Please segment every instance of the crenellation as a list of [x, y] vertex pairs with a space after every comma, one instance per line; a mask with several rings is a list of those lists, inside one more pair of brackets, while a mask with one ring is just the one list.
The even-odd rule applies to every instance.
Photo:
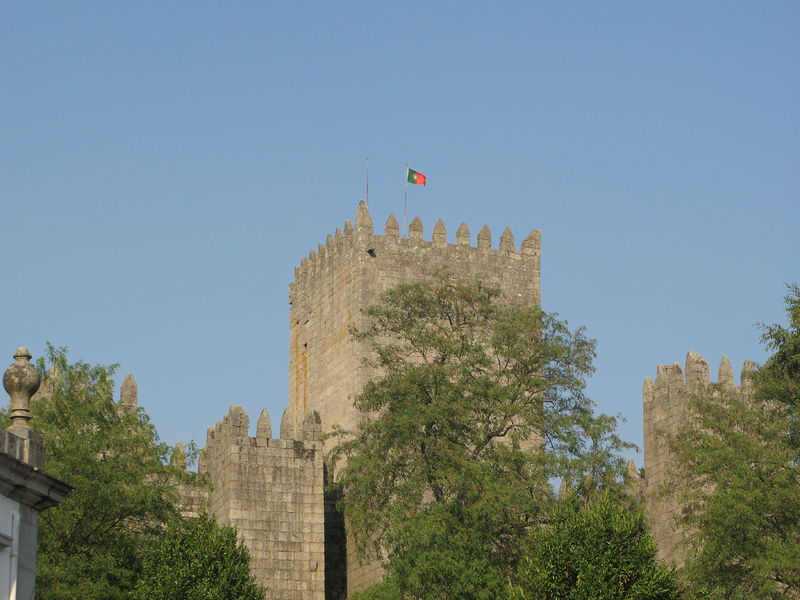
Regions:
[[280, 438], [287, 440], [296, 439], [294, 423], [291, 417], [290, 412], [288, 406], [284, 411], [282, 415], [280, 427]]
[[516, 252], [515, 241], [511, 229], [507, 226], [501, 236], [500, 241], [499, 250], [503, 252]]
[[735, 386], [734, 375], [732, 366], [727, 356], [723, 356], [721, 360], [718, 372], [718, 383], [723, 387], [727, 389], [733, 389]]
[[359, 202], [356, 217], [356, 228], [361, 235], [373, 235], [373, 221], [366, 205], [363, 200]]
[[423, 240], [423, 224], [421, 219], [416, 215], [409, 225], [409, 238], [413, 240]]
[[260, 444], [267, 445], [269, 440], [272, 436], [272, 430], [271, 421], [267, 410], [265, 407], [261, 412], [257, 421], [256, 434], [256, 439]]
[[745, 360], [743, 364], [743, 368], [740, 376], [741, 386], [743, 390], [749, 392], [752, 388], [756, 365], [753, 361]]
[[470, 232], [469, 228], [465, 222], [461, 222], [456, 232], [456, 241], [457, 245], [466, 246], [470, 246]]
[[492, 237], [491, 232], [488, 225], [484, 224], [480, 230], [478, 234], [478, 242], [477, 247], [481, 249], [491, 249]]
[[120, 387], [120, 404], [134, 409], [138, 406], [138, 387], [134, 377], [132, 374], [127, 374]]
[[391, 213], [385, 224], [385, 231], [384, 236], [388, 238], [399, 238], [399, 225], [396, 217], [394, 213]]
[[693, 351], [688, 351], [686, 359], [686, 385], [690, 392], [697, 393], [710, 383], [709, 374], [709, 368], [707, 362], [700, 355]]
[[187, 458], [185, 450], [185, 445], [181, 442], [177, 442], [174, 447], [172, 453], [170, 457], [170, 465], [178, 468], [186, 472], [187, 466]]
[[529, 234], [523, 241], [521, 245], [521, 252], [523, 255], [538, 256], [540, 255], [541, 247], [541, 230], [532, 230]]
[[320, 441], [322, 434], [322, 428], [320, 415], [317, 411], [313, 411], [307, 414], [306, 414], [303, 420], [300, 439], [310, 441]]
[[432, 241], [434, 245], [441, 248], [446, 247], [447, 243], [446, 234], [446, 229], [444, 224], [441, 218], [440, 218], [435, 225], [433, 231]]

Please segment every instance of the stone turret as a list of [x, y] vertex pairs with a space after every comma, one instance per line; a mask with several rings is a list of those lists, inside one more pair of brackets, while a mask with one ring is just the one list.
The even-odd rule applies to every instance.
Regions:
[[[708, 363], [698, 353], [689, 351], [685, 363], [685, 375], [678, 363], [657, 366], [655, 381], [649, 378], [645, 379], [643, 387], [645, 481], [646, 507], [652, 530], [658, 549], [658, 559], [672, 563], [679, 563], [683, 557], [682, 534], [677, 522], [680, 509], [676, 498], [663, 498], [659, 493], [662, 486], [667, 482], [672, 456], [667, 437], [677, 432], [690, 416], [690, 401], [692, 396], [700, 392], [710, 384]], [[727, 357], [723, 355], [718, 373], [718, 382], [723, 387], [735, 389], [732, 367]], [[742, 389], [746, 391], [754, 366], [751, 361], [745, 361], [741, 377]]]

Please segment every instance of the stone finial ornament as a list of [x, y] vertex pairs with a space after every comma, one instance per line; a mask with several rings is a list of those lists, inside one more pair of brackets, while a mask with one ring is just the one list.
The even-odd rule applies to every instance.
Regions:
[[25, 347], [19, 347], [14, 355], [15, 362], [8, 367], [3, 377], [3, 385], [10, 397], [10, 404], [12, 424], [10, 428], [29, 428], [27, 421], [31, 418], [30, 411], [30, 400], [39, 388], [41, 381], [41, 377], [35, 367], [30, 363], [31, 355]]

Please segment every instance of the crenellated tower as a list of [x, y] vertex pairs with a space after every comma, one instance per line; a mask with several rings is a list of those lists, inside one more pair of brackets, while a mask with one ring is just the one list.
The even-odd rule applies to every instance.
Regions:
[[508, 298], [530, 305], [540, 303], [540, 231], [534, 229], [517, 249], [511, 229], [504, 230], [497, 248], [492, 248], [492, 234], [485, 224], [477, 236], [477, 245], [472, 245], [468, 226], [463, 222], [457, 230], [454, 243], [448, 243], [445, 224], [440, 220], [435, 224], [430, 241], [424, 240], [423, 222], [416, 216], [410, 223], [407, 237], [401, 237], [397, 220], [393, 213], [387, 220], [383, 235], [375, 234], [371, 215], [363, 201], [358, 206], [354, 226], [349, 220], [295, 268], [295, 281], [289, 286], [290, 320], [289, 393], [288, 417], [292, 426], [297, 427], [311, 410], [319, 412], [324, 433], [337, 424], [347, 429], [355, 425], [357, 417], [353, 408], [353, 400], [370, 376], [362, 362], [366, 351], [350, 337], [350, 326], [362, 326], [362, 310], [376, 302], [382, 292], [398, 284], [416, 282], [443, 270], [460, 279], [476, 279], [499, 286]]
[[[654, 539], [658, 548], [658, 559], [668, 563], [681, 563], [684, 553], [682, 546], [682, 533], [678, 524], [680, 506], [676, 498], [663, 498], [659, 492], [668, 478], [672, 454], [667, 439], [679, 430], [689, 417], [691, 398], [710, 384], [708, 363], [697, 353], [689, 350], [685, 363], [685, 375], [678, 363], [658, 366], [655, 381], [649, 378], [645, 379], [643, 389], [644, 458], [645, 466], [645, 493], [646, 508]], [[741, 388], [735, 385], [733, 370], [728, 357], [723, 355], [719, 369], [717, 382], [720, 386], [745, 393], [750, 389], [755, 364], [745, 360], [741, 374]]]
[[[249, 548], [251, 557], [250, 568], [257, 581], [268, 589], [266, 600], [324, 600], [326, 596], [325, 560], [326, 510], [323, 486], [324, 470], [319, 415], [310, 412], [290, 438], [284, 437], [287, 427], [282, 422], [280, 438], [273, 438], [271, 421], [265, 408], [258, 418], [255, 437], [249, 437], [249, 418], [242, 406], [231, 406], [223, 418], [212, 428], [208, 429], [205, 450], [197, 469], [212, 482], [211, 487], [188, 484], [177, 485], [184, 516], [196, 516], [200, 510], [206, 510], [221, 523], [235, 525], [239, 539]], [[186, 463], [180, 444], [173, 453], [173, 461]]]
[[[418, 282], [443, 271], [459, 279], [475, 279], [498, 286], [509, 299], [528, 305], [540, 304], [540, 259], [541, 231], [533, 230], [517, 248], [512, 231], [506, 227], [496, 248], [492, 248], [492, 234], [485, 224], [481, 229], [473, 246], [467, 224], [462, 222], [455, 233], [455, 243], [448, 243], [446, 225], [440, 220], [434, 225], [431, 240], [426, 240], [422, 220], [416, 216], [409, 225], [407, 237], [402, 237], [395, 214], [389, 216], [382, 235], [375, 233], [372, 216], [363, 200], [356, 209], [355, 226], [348, 220], [305, 258], [295, 270], [295, 278], [289, 289], [290, 316], [289, 401], [285, 419], [287, 430], [281, 433], [281, 437], [293, 437], [307, 414], [319, 413], [323, 432], [327, 433], [336, 425], [348, 430], [356, 426], [359, 416], [353, 405], [354, 399], [372, 375], [364, 363], [367, 349], [350, 336], [351, 327], [363, 327], [363, 309], [377, 302], [381, 293], [399, 284]], [[377, 565], [360, 565], [352, 544], [348, 544], [346, 577], [347, 595], [380, 580], [381, 572]]]

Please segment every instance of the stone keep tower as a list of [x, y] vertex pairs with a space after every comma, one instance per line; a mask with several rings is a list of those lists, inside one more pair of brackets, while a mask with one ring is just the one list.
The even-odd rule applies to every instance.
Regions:
[[[358, 206], [354, 227], [349, 220], [314, 251], [295, 269], [295, 280], [289, 287], [290, 317], [289, 366], [289, 402], [284, 416], [281, 437], [292, 437], [308, 414], [319, 413], [323, 432], [327, 434], [336, 424], [347, 430], [357, 425], [358, 415], [352, 402], [371, 375], [364, 364], [366, 349], [351, 338], [350, 326], [363, 326], [362, 310], [378, 301], [382, 292], [398, 284], [415, 282], [443, 271], [462, 279], [478, 279], [498, 286], [508, 298], [529, 305], [540, 304], [540, 230], [531, 231], [518, 248], [508, 227], [500, 238], [499, 247], [492, 249], [492, 234], [485, 224], [477, 235], [477, 245], [472, 245], [469, 228], [463, 222], [456, 231], [455, 244], [448, 243], [445, 226], [440, 219], [434, 227], [431, 242], [424, 239], [422, 222], [417, 216], [409, 225], [408, 237], [401, 237], [396, 217], [392, 214], [387, 221], [383, 235], [376, 234], [368, 208], [363, 201]], [[360, 565], [351, 544], [347, 544], [346, 585], [348, 595], [380, 580], [382, 571], [375, 565]]]
[[[685, 376], [678, 363], [658, 366], [655, 381], [649, 378], [645, 379], [643, 389], [644, 456], [645, 468], [645, 504], [654, 539], [657, 545], [657, 556], [662, 562], [679, 564], [683, 561], [682, 533], [678, 525], [680, 510], [677, 499], [659, 497], [660, 488], [667, 481], [672, 455], [667, 440], [670, 435], [676, 432], [689, 415], [690, 398], [709, 384], [709, 368], [703, 357], [691, 350], [687, 355], [685, 365]], [[721, 386], [747, 393], [750, 387], [754, 364], [750, 361], [745, 361], [741, 375], [741, 388], [735, 386], [733, 370], [727, 357], [723, 356], [718, 373], [718, 382]]]
[[337, 424], [346, 429], [356, 425], [357, 416], [353, 408], [353, 398], [359, 393], [369, 376], [363, 364], [365, 350], [350, 338], [349, 327], [362, 325], [361, 311], [378, 300], [380, 293], [398, 284], [416, 282], [443, 270], [460, 279], [477, 279], [499, 286], [508, 297], [529, 305], [540, 303], [540, 231], [533, 230], [517, 250], [511, 230], [506, 227], [497, 249], [491, 248], [491, 233], [485, 225], [477, 235], [477, 246], [471, 245], [469, 228], [463, 222], [457, 230], [455, 244], [448, 244], [445, 226], [440, 219], [434, 227], [431, 241], [423, 240], [423, 224], [417, 216], [410, 224], [408, 237], [401, 237], [396, 216], [390, 215], [383, 235], [375, 235], [369, 211], [363, 201], [358, 206], [354, 228], [349, 220], [306, 258], [295, 271], [295, 279], [289, 288], [290, 317], [289, 378], [289, 400], [287, 416], [292, 426], [297, 427], [309, 411], [319, 412], [324, 433]]

